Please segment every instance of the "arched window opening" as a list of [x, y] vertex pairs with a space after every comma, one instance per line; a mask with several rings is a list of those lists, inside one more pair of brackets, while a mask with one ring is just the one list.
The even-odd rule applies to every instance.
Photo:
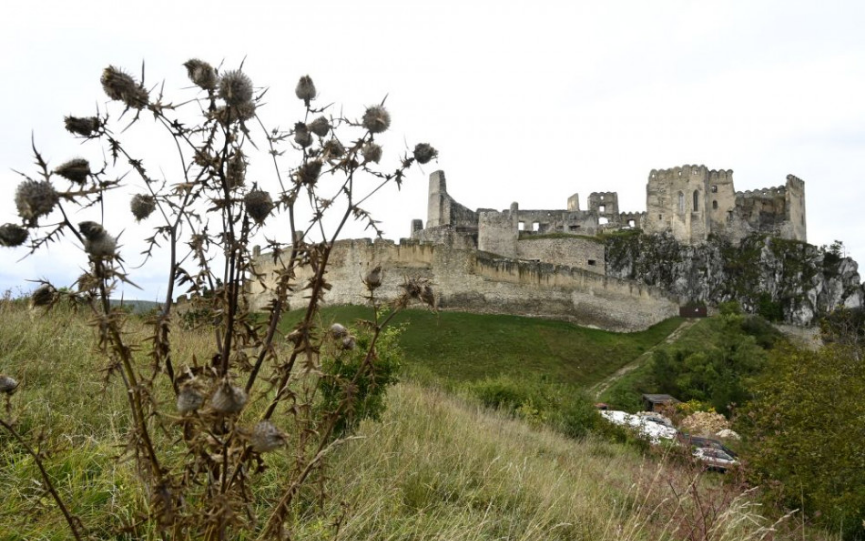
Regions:
[[719, 208], [718, 207], [718, 204], [716, 200], [713, 200], [712, 204], [712, 208], [715, 209]]
[[693, 211], [696, 211], [695, 212], [699, 210], [699, 190], [695, 190], [693, 193]]

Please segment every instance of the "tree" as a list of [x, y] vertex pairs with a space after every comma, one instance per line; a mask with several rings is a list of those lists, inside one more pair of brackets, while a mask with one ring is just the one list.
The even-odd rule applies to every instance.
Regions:
[[651, 366], [652, 376], [661, 392], [669, 393], [684, 401], [694, 400], [709, 403], [719, 412], [729, 413], [731, 404], [742, 404], [749, 396], [745, 381], [763, 370], [767, 352], [758, 344], [757, 338], [747, 332], [755, 326], [749, 323], [753, 316], [746, 316], [730, 311], [715, 320], [706, 322], [709, 331], [704, 341], [689, 341], [683, 346], [659, 349], [654, 354]]
[[752, 386], [755, 396], [745, 409], [737, 424], [747, 441], [746, 457], [752, 482], [761, 485], [770, 500], [791, 509], [799, 509], [807, 516], [835, 531], [842, 531], [846, 540], [865, 540], [865, 399], [865, 363], [857, 358], [852, 347], [834, 343], [817, 351], [799, 350], [786, 346], [771, 352], [766, 372]]

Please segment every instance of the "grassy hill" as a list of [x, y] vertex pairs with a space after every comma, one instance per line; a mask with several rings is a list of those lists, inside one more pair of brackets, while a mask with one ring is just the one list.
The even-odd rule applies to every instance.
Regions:
[[[578, 441], [481, 407], [476, 401], [407, 381], [389, 390], [387, 411], [379, 422], [364, 421], [355, 437], [338, 446], [329, 458], [329, 476], [303, 497], [294, 516], [295, 539], [416, 540], [610, 540], [709, 539], [718, 541], [760, 539], [829, 539], [813, 530], [770, 533], [771, 524], [736, 484], [723, 484], [662, 455], [642, 455], [634, 448], [589, 437]], [[105, 539], [120, 526], [133, 524], [148, 500], [136, 480], [133, 460], [118, 461], [129, 429], [125, 394], [117, 380], [103, 389], [107, 361], [93, 348], [95, 331], [85, 317], [63, 309], [44, 315], [14, 303], [0, 303], [0, 372], [14, 376], [22, 383], [3, 419], [12, 419], [23, 436], [44, 452], [44, 463], [59, 492], [95, 539]], [[484, 370], [544, 372], [587, 386], [657, 342], [677, 324], [674, 320], [645, 333], [618, 335], [542, 320], [445, 313], [408, 312], [400, 321], [408, 324], [402, 340], [411, 365], [426, 367], [427, 375], [453, 384], [462, 378], [486, 378]], [[6, 432], [0, 430], [0, 540], [67, 539], [69, 534], [56, 507], [40, 484], [36, 464]], [[178, 327], [172, 331], [178, 366], [195, 356], [206, 359], [213, 346], [207, 334]], [[268, 470], [260, 474], [253, 496], [262, 501], [279, 493], [275, 475], [292, 464], [290, 452], [268, 455]], [[362, 308], [342, 308], [325, 311], [324, 321], [364, 316]], [[127, 331], [145, 338], [151, 331], [133, 317]], [[145, 530], [113, 539], [157, 539], [156, 531]], [[156, 443], [169, 448], [177, 443], [169, 429]], [[253, 398], [245, 415], [262, 406]], [[173, 400], [165, 388], [155, 400]], [[139, 358], [145, 371], [148, 361], [144, 350]], [[331, 497], [319, 501], [318, 488]], [[160, 420], [170, 429], [171, 418]]]
[[[400, 341], [411, 373], [421, 379], [431, 378], [446, 384], [471, 382], [504, 374], [524, 378], [543, 378], [550, 382], [585, 387], [604, 379], [658, 343], [680, 325], [682, 318], [671, 318], [642, 332], [616, 333], [581, 327], [565, 322], [544, 319], [503, 315], [485, 315], [455, 312], [434, 313], [426, 310], [407, 310], [395, 316], [393, 324], [404, 328]], [[335, 321], [346, 322], [372, 318], [372, 308], [357, 306], [326, 307], [321, 314], [322, 325], [326, 326]], [[301, 313], [296, 311], [286, 315], [281, 324], [282, 331], [287, 332], [301, 319]]]

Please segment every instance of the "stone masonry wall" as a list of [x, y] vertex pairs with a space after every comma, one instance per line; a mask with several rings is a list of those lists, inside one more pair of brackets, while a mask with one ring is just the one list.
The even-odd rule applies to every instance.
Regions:
[[[492, 313], [503, 313], [554, 318], [616, 331], [632, 331], [641, 330], [678, 313], [678, 306], [674, 299], [659, 289], [605, 276], [571, 267], [514, 260], [485, 253], [411, 241], [396, 244], [391, 241], [373, 241], [362, 239], [337, 242], [332, 254], [327, 279], [333, 286], [326, 294], [325, 302], [332, 304], [359, 304], [364, 302], [365, 292], [361, 279], [373, 266], [382, 265], [384, 272], [383, 286], [376, 293], [386, 300], [399, 296], [401, 283], [410, 275], [432, 279], [440, 309]], [[271, 296], [257, 282], [250, 285], [249, 297], [254, 309], [264, 309]], [[267, 284], [272, 285], [273, 266], [267, 253], [256, 259], [257, 268], [267, 274]], [[306, 303], [303, 299], [289, 300], [289, 308], [294, 309]], [[303, 283], [309, 274], [298, 274], [298, 283]]]
[[592, 273], [605, 274], [605, 247], [603, 242], [577, 237], [533, 238], [529, 236], [517, 242], [516, 258], [527, 260], [535, 260], [548, 263], [582, 269]]

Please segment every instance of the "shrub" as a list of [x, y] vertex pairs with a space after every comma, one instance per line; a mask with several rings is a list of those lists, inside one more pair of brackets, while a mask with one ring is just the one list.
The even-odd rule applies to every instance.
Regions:
[[791, 509], [801, 509], [804, 514], [833, 531], [842, 531], [846, 539], [865, 540], [865, 531], [862, 526], [865, 515], [865, 437], [862, 422], [865, 417], [865, 366], [849, 346], [830, 345], [817, 351], [797, 350], [787, 346], [773, 349], [765, 374], [753, 385], [755, 396], [738, 419], [737, 429], [746, 436], [747, 448], [744, 454], [750, 466], [752, 482], [761, 485], [771, 501]]

